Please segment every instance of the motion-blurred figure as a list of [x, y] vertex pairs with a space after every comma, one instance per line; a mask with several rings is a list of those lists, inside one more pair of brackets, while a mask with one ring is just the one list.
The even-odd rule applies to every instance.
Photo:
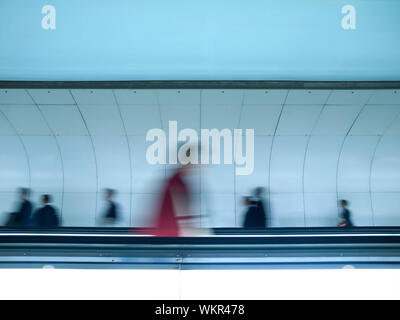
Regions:
[[354, 226], [351, 219], [351, 213], [349, 209], [348, 208], [348, 201], [346, 200], [341, 200], [340, 202], [340, 206], [342, 209], [342, 211], [339, 220], [339, 227], [342, 228], [349, 228]]
[[42, 228], [51, 229], [59, 227], [60, 223], [56, 210], [51, 204], [53, 198], [49, 195], [43, 195], [41, 201], [43, 206], [35, 212], [35, 213], [32, 220], [32, 226], [36, 228]]
[[104, 221], [106, 225], [114, 225], [117, 221], [119, 217], [118, 216], [118, 207], [114, 199], [116, 192], [115, 190], [111, 189], [106, 189], [105, 192], [105, 200], [107, 204], [107, 207], [104, 214]]
[[161, 201], [160, 205], [157, 209], [156, 218], [153, 224], [156, 236], [163, 237], [172, 237], [187, 236], [197, 234], [201, 231], [193, 226], [193, 220], [201, 218], [192, 214], [192, 193], [190, 180], [196, 172], [195, 167], [192, 163], [192, 155], [196, 154], [195, 152], [191, 153], [193, 148], [198, 148], [198, 146], [192, 145], [184, 153], [188, 162], [184, 165], [178, 167], [166, 182], [161, 195]]
[[260, 187], [255, 189], [252, 197], [247, 197], [244, 199], [245, 205], [247, 208], [247, 212], [245, 218], [244, 224], [244, 228], [252, 228], [263, 229], [267, 227], [267, 218], [265, 210], [264, 199], [263, 200], [265, 189]]
[[256, 201], [260, 215], [264, 221], [264, 228], [268, 228], [269, 226], [269, 218], [266, 209], [265, 201], [265, 197], [266, 189], [262, 187], [257, 187], [254, 191], [254, 201]]
[[185, 177], [190, 174], [192, 169], [190, 165], [186, 165], [177, 169], [173, 175], [166, 182], [162, 196], [161, 204], [155, 222], [155, 235], [161, 237], [178, 237], [184, 235], [184, 231], [182, 227], [185, 221], [194, 218], [189, 215], [190, 209], [191, 193], [188, 185], [185, 181]]
[[30, 226], [30, 221], [33, 207], [31, 202], [29, 200], [30, 193], [30, 189], [25, 188], [21, 188], [20, 190], [19, 188], [19, 196], [21, 201], [19, 206], [19, 210], [15, 213], [11, 213], [8, 220], [6, 224], [6, 227], [13, 228], [26, 228]]

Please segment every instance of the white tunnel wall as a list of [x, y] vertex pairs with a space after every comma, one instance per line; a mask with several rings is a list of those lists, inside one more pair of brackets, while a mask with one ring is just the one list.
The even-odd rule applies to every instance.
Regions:
[[104, 210], [103, 189], [112, 188], [118, 190], [117, 200], [123, 217], [119, 226], [149, 226], [158, 203], [163, 182], [172, 170], [168, 165], [151, 166], [146, 160], [146, 132], [154, 128], [162, 128], [167, 131], [169, 120], [177, 120], [180, 128], [255, 129], [255, 165], [253, 175], [235, 176], [236, 165], [202, 166], [201, 175], [193, 179], [193, 211], [209, 216], [199, 222], [202, 226], [229, 227], [241, 226], [244, 218], [243, 198], [259, 185], [266, 188], [271, 225], [275, 227], [325, 227], [337, 225], [337, 201], [342, 198], [350, 201], [355, 224], [359, 226], [400, 226], [400, 93], [393, 90], [370, 91], [290, 90], [0, 90], [0, 202], [1, 224], [15, 205], [16, 197], [15, 190], [19, 187], [30, 187], [34, 191], [33, 199], [38, 206], [39, 194], [48, 193], [52, 194], [65, 226], [100, 226]]

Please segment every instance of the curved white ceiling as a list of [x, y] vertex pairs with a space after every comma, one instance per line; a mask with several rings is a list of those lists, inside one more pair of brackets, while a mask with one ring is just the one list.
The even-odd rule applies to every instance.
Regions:
[[147, 226], [162, 182], [169, 170], [164, 166], [150, 166], [145, 159], [147, 145], [145, 134], [152, 128], [168, 128], [168, 120], [178, 120], [180, 128], [231, 128], [254, 128], [256, 135], [255, 171], [251, 176], [235, 176], [233, 164], [204, 168], [201, 175], [194, 182], [197, 186], [193, 210], [211, 214], [211, 218], [200, 222], [204, 226], [229, 227], [241, 225], [243, 217], [241, 198], [257, 186], [263, 186], [269, 190], [269, 201], [273, 226], [335, 226], [338, 213], [337, 200], [343, 198], [350, 200], [355, 223], [361, 226], [400, 225], [400, 91], [392, 90], [310, 90], [22, 90], [0, 90], [0, 214], [9, 211], [15, 198], [15, 189], [24, 186], [33, 188], [35, 201], [42, 192], [54, 194], [56, 204], [62, 213], [63, 224], [69, 226], [95, 226], [99, 221], [103, 204], [101, 192], [103, 188], [116, 188], [119, 192], [118, 200], [121, 205], [124, 218], [120, 225]]

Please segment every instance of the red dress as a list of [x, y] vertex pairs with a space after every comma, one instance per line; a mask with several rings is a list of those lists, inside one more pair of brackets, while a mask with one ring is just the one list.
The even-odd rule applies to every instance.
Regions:
[[167, 181], [163, 194], [160, 207], [157, 216], [155, 226], [155, 235], [161, 237], [179, 237], [181, 233], [178, 220], [179, 215], [178, 211], [187, 212], [189, 200], [189, 191], [179, 171]]

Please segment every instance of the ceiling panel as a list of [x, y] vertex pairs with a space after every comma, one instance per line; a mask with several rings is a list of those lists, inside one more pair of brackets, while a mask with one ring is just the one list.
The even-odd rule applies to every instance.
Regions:
[[178, 104], [201, 104], [201, 99], [204, 104], [283, 104], [325, 104], [341, 105], [370, 104], [400, 104], [400, 90], [284, 90], [201, 90], [171, 90], [121, 89], [114, 90], [106, 89], [76, 89], [72, 90], [64, 89], [1, 89], [0, 94], [0, 104], [74, 104], [75, 100], [79, 104], [112, 104], [116, 102], [114, 96], [117, 98], [119, 104], [123, 105], [136, 104]]
[[285, 105], [283, 111], [277, 132], [278, 135], [309, 135], [311, 134], [320, 115], [323, 108], [322, 105]]
[[116, 104], [116, 101], [112, 90], [89, 90], [83, 89], [81, 90], [71, 90], [71, 94], [72, 93], [77, 104], [82, 105], [109, 105]]
[[245, 91], [244, 100], [244, 104], [247, 105], [247, 104], [252, 105], [269, 105], [284, 104], [287, 96], [288, 94], [288, 90], [247, 90]]
[[63, 163], [64, 177], [64, 192], [68, 193], [71, 192], [97, 192], [97, 171], [96, 160], [91, 139], [88, 137], [68, 136], [57, 137], [58, 144], [60, 148]]
[[36, 105], [17, 105], [13, 106], [1, 106], [0, 108], [4, 113], [18, 133], [21, 135], [51, 135], [51, 132], [41, 113]]
[[347, 135], [357, 117], [362, 109], [361, 105], [331, 105], [325, 106], [317, 125], [313, 133], [315, 135]]
[[348, 136], [346, 139], [341, 152], [338, 168], [338, 191], [347, 193], [354, 192], [370, 192], [370, 183], [371, 165], [377, 145], [379, 141], [379, 137], [375, 136]]
[[26, 91], [27, 90], [17, 89], [6, 89], [4, 90], [0, 90], [0, 104], [10, 104], [12, 105], [17, 104], [21, 105], [34, 104], [34, 103], [29, 95]]
[[69, 90], [52, 90], [48, 89], [50, 90], [28, 90], [29, 93], [35, 102], [36, 104], [49, 105], [64, 105], [75, 104], [75, 102]]
[[96, 157], [98, 184], [98, 191], [100, 192], [105, 189], [111, 188], [116, 190], [120, 193], [129, 193], [131, 190], [131, 167], [128, 143], [126, 137], [122, 136], [94, 136], [93, 141]]
[[0, 112], [0, 135], [15, 135], [16, 133], [14, 129], [12, 127], [7, 119], [1, 111]]
[[209, 105], [241, 105], [243, 104], [244, 92], [243, 90], [203, 90], [202, 95], [202, 104]]
[[80, 105], [79, 107], [90, 132], [93, 135], [124, 135], [125, 131], [119, 110], [117, 105]]
[[322, 192], [336, 192], [337, 188], [337, 171], [338, 161], [344, 137], [342, 136], [331, 136], [327, 137], [317, 136], [313, 136], [309, 142], [304, 169], [304, 188], [305, 192], [313, 192], [317, 193]]
[[365, 105], [369, 100], [370, 99], [374, 92], [369, 90], [334, 90], [330, 96], [327, 102], [327, 104], [338, 105]]
[[80, 112], [76, 105], [41, 105], [40, 108], [44, 117], [46, 118], [47, 122], [55, 135], [64, 135], [68, 136], [77, 135], [75, 136], [84, 135], [89, 135]]
[[201, 90], [158, 90], [158, 97], [160, 105], [200, 105], [201, 99], [200, 101], [201, 94]]
[[351, 135], [383, 135], [390, 127], [393, 122], [400, 113], [400, 105], [367, 105], [363, 111], [360, 115], [351, 132]]
[[178, 121], [178, 130], [187, 129], [195, 129], [199, 134], [200, 126], [200, 109], [201, 109], [199, 105], [163, 105], [160, 107], [161, 111], [162, 121], [164, 130], [168, 130], [169, 126], [169, 121]]
[[160, 108], [158, 105], [121, 105], [120, 108], [121, 112], [124, 122], [126, 130], [128, 135], [140, 135], [145, 136], [150, 129], [162, 127], [161, 121]]
[[18, 188], [30, 186], [30, 172], [28, 160], [24, 147], [20, 139], [16, 136], [0, 136], [0, 192], [14, 192]]
[[[170, 120], [178, 115], [180, 110], [185, 113], [184, 106], [194, 106], [202, 103], [206, 114], [203, 118], [203, 126], [223, 127], [230, 122], [229, 127], [237, 127], [236, 121], [229, 121], [237, 115], [238, 107], [244, 103], [240, 127], [256, 129], [256, 134], [265, 135], [273, 134], [278, 108], [288, 97], [286, 103], [293, 107], [292, 111], [288, 111], [289, 106], [285, 107], [278, 133], [287, 135], [296, 134], [309, 134], [316, 114], [311, 109], [316, 106], [320, 107], [328, 102], [314, 133], [318, 135], [345, 135], [354, 120], [355, 113], [372, 97], [351, 134], [382, 134], [390, 118], [396, 115], [395, 106], [400, 106], [399, 95], [396, 90], [336, 90], [332, 91], [326, 90], [194, 90], [132, 90], [128, 89], [112, 90], [35, 90], [29, 90], [36, 103], [42, 106], [47, 118], [47, 113], [51, 113], [50, 108], [43, 108], [47, 105], [54, 107], [58, 105], [62, 106], [63, 112], [69, 112], [66, 106], [76, 101], [80, 105], [88, 105], [97, 106], [112, 105], [116, 103], [114, 92], [120, 105], [129, 106], [148, 105], [152, 110], [160, 101], [163, 117]], [[0, 90], [0, 104], [9, 106], [24, 103], [31, 106], [33, 102], [26, 90]], [[126, 126], [130, 128], [130, 134], [138, 134], [138, 130], [134, 129], [130, 122], [135, 122], [138, 127], [149, 127], [144, 122], [152, 122], [151, 127], [156, 121], [152, 121], [151, 117], [157, 118], [156, 114], [146, 115], [146, 110], [142, 108], [143, 114], [131, 111], [130, 120], [126, 122]], [[64, 124], [66, 134], [83, 134], [82, 127], [79, 123], [71, 118], [65, 118], [71, 121], [70, 130], [66, 130], [68, 125]], [[397, 134], [396, 124], [389, 129], [389, 134]], [[19, 116], [23, 118], [30, 118], [29, 113]], [[98, 108], [96, 116], [103, 118]], [[191, 117], [197, 117], [199, 113], [195, 112]], [[221, 105], [229, 106], [229, 108], [220, 108]], [[2, 131], [9, 134], [9, 128]], [[79, 126], [77, 130], [72, 129], [75, 125]], [[181, 115], [184, 119], [190, 116]], [[126, 107], [126, 115], [130, 112]]]
[[370, 101], [369, 104], [396, 104], [400, 105], [400, 90], [380, 90], [375, 92]]
[[239, 105], [203, 105], [201, 115], [201, 127], [204, 129], [219, 129], [221, 130], [227, 128], [232, 130], [237, 128], [239, 124], [242, 107]]
[[302, 105], [321, 105], [326, 104], [327, 101], [331, 92], [330, 90], [290, 90], [286, 102], [286, 104]]
[[245, 105], [241, 114], [240, 127], [242, 129], [254, 129], [256, 135], [274, 135], [282, 109], [282, 105]]
[[37, 192], [63, 192], [63, 173], [61, 156], [54, 137], [48, 136], [27, 136], [22, 138], [29, 159], [29, 163], [31, 180], [31, 188]]
[[400, 135], [400, 116], [398, 116], [393, 123], [389, 129], [386, 134], [389, 135]]
[[397, 136], [386, 136], [381, 139], [375, 154], [371, 175], [371, 184], [372, 192], [400, 192], [400, 142]]
[[161, 165], [159, 164], [153, 165], [148, 162], [146, 157], [149, 145], [151, 145], [151, 142], [147, 142], [144, 137], [136, 136], [130, 136], [129, 139], [131, 155], [131, 162], [133, 177], [133, 193], [148, 194], [154, 194], [159, 193], [164, 183], [166, 171], [165, 165]]
[[[253, 190], [258, 187], [263, 187], [267, 189], [269, 186], [269, 163], [272, 143], [273, 137], [257, 136], [254, 141], [254, 170], [251, 175], [236, 176], [236, 185], [235, 192], [241, 194], [247, 194]], [[243, 148], [245, 148], [245, 137], [238, 137], [243, 139]], [[241, 165], [236, 165], [237, 169]], [[246, 149], [243, 149], [244, 154]]]
[[157, 105], [158, 103], [157, 93], [156, 90], [114, 90], [115, 96], [119, 105]]
[[302, 137], [297, 136], [293, 137], [276, 137], [274, 143], [272, 151], [270, 174], [271, 192], [303, 192], [303, 175], [305, 156], [308, 138], [304, 136]]

